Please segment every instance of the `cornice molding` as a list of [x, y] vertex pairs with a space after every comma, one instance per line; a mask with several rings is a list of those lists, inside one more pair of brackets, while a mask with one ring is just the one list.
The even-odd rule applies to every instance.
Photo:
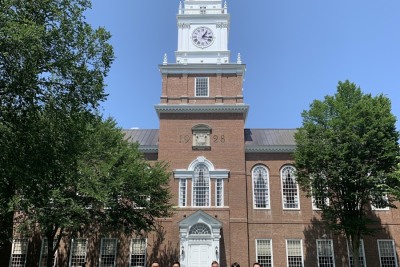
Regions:
[[266, 146], [245, 146], [245, 152], [248, 153], [292, 153], [295, 151], [296, 147], [295, 145], [270, 145]]
[[246, 68], [246, 64], [170, 64], [166, 65], [159, 65], [159, 70], [162, 75], [173, 74], [196, 74], [200, 73], [205, 74], [235, 74], [244, 75]]
[[145, 146], [139, 145], [139, 148], [138, 146], [139, 151], [143, 152], [144, 153], [158, 153], [158, 145], [154, 146]]
[[249, 108], [249, 105], [245, 104], [228, 105], [224, 104], [200, 105], [184, 104], [178, 105], [159, 104], [155, 105], [155, 109], [159, 118], [160, 118], [160, 114], [165, 113], [240, 113], [244, 115], [244, 120], [246, 120]]

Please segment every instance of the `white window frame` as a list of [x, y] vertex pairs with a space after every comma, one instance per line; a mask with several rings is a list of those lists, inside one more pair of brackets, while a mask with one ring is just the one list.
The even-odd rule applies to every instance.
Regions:
[[[40, 267], [47, 267], [48, 245], [48, 240], [46, 237], [42, 239], [41, 250], [39, 264]], [[57, 258], [57, 251], [59, 250], [56, 250], [53, 256], [53, 266], [57, 265], [56, 264]], [[57, 242], [55, 239], [53, 242], [53, 248]]]
[[[195, 89], [194, 87], [195, 92], [194, 93], [195, 97], [208, 97], [209, 95], [209, 77], [196, 77], [195, 80]], [[198, 88], [198, 87], [202, 86], [201, 82], [206, 82], [206, 88]], [[207, 90], [205, 91], [207, 91], [206, 95], [203, 94], [203, 91]]]
[[[331, 239], [317, 239], [316, 242], [317, 248], [316, 246], [317, 254], [317, 258], [318, 266], [320, 266], [319, 261], [320, 257], [326, 257], [326, 255], [321, 255], [321, 251], [319, 249], [319, 242], [324, 242], [324, 243], [329, 245], [330, 253], [331, 253], [332, 263], [331, 267], [335, 267], [335, 257], [333, 245], [333, 240]], [[328, 265], [323, 265], [326, 266]]]
[[[322, 210], [316, 206], [315, 201], [316, 203], [316, 199], [313, 195], [311, 198], [312, 202], [312, 210], [318, 211]], [[324, 200], [325, 201], [325, 205], [328, 206], [329, 204], [329, 198], [326, 197]]]
[[[297, 256], [295, 257], [301, 256], [301, 267], [304, 267], [303, 244], [302, 239], [286, 239], [286, 252], [287, 266], [290, 267], [292, 267], [289, 264], [289, 257], [292, 256]], [[298, 248], [296, 247], [295, 249], [300, 251], [300, 255], [289, 255], [293, 253], [290, 251], [289, 250], [289, 242], [298, 242], [300, 243]], [[295, 266], [297, 267], [297, 265]]]
[[[253, 205], [253, 209], [269, 209], [271, 208], [270, 199], [270, 192], [269, 175], [269, 171], [267, 167], [263, 165], [255, 165], [252, 169], [252, 187]], [[262, 169], [266, 172], [265, 177], [263, 177], [263, 180], [267, 180], [265, 182], [265, 189], [266, 193], [265, 198], [265, 203], [266, 201], [265, 207], [257, 207], [257, 203], [258, 203], [256, 196], [256, 190], [259, 190], [263, 188], [255, 188], [255, 177], [256, 179], [255, 171], [260, 168]]]
[[[79, 265], [72, 265], [73, 263], [72, 261], [73, 257], [80, 256], [78, 255], [83, 256], [83, 262], [86, 262], [87, 252], [87, 243], [88, 243], [86, 238], [79, 238], [75, 239], [72, 239], [71, 241], [70, 254], [68, 267], [80, 267], [82, 264], [80, 261]], [[76, 251], [76, 249], [80, 249], [83, 247], [77, 247], [80, 246], [83, 245], [84, 247], [83, 254], [79, 253], [82, 251]]]
[[28, 248], [29, 243], [27, 238], [15, 238], [17, 239], [13, 239], [12, 244], [11, 256], [10, 258], [9, 267], [18, 267], [25, 266], [26, 264]]
[[107, 262], [107, 263], [102, 262], [107, 258], [113, 260], [112, 266], [116, 266], [117, 253], [118, 247], [118, 239], [116, 238], [101, 238], [100, 252], [99, 255], [99, 267], [108, 267], [111, 265]]
[[187, 179], [183, 178], [182, 178], [180, 179], [179, 180], [179, 188], [178, 205], [180, 207], [186, 207], [187, 205]]
[[[371, 202], [371, 209], [375, 211], [386, 211], [390, 210], [390, 207], [389, 206], [382, 208], [381, 208], [374, 206]], [[382, 197], [382, 198], [387, 199], [388, 199], [387, 193], [386, 195], [385, 193]]]
[[[129, 267], [146, 267], [147, 253], [147, 239], [143, 238], [132, 238], [130, 244], [130, 250], [129, 263]], [[132, 265], [132, 259], [134, 255], [139, 255], [139, 256], [143, 255], [143, 265]], [[136, 244], [142, 248], [144, 242], [144, 247], [142, 251], [134, 251], [134, 245], [136, 245], [135, 242], [139, 242], [141, 244]]]
[[300, 194], [299, 187], [295, 176], [293, 173], [293, 178], [296, 188], [296, 195], [294, 196], [293, 197], [296, 203], [297, 200], [297, 207], [285, 207], [285, 203], [286, 197], [285, 199], [284, 192], [285, 188], [284, 187], [284, 183], [283, 179], [284, 179], [283, 171], [288, 168], [294, 169], [292, 170], [295, 171], [295, 168], [291, 165], [286, 165], [282, 167], [280, 171], [281, 189], [282, 189], [281, 193], [282, 199], [282, 208], [285, 210], [300, 210]]
[[[361, 261], [361, 262], [359, 263], [364, 264], [360, 266], [362, 267], [366, 267], [366, 262], [364, 246], [364, 242], [361, 238], [360, 240], [359, 253], [359, 257]], [[349, 241], [347, 241], [348, 258], [349, 262], [349, 266], [352, 267], [353, 265], [352, 260], [353, 262], [353, 257], [352, 250], [350, 249], [351, 247], [349, 243]]]
[[224, 205], [224, 179], [220, 178], [216, 179], [215, 180], [215, 206], [218, 207], [223, 207]]
[[391, 248], [391, 257], [393, 257], [395, 265], [394, 266], [394, 267], [398, 267], [398, 263], [397, 254], [395, 243], [393, 239], [378, 239], [377, 242], [379, 257], [380, 267], [391, 267], [394, 265], [383, 265], [382, 262], [383, 253], [382, 249], [386, 249], [381, 247], [381, 244], [385, 243], [389, 243]]
[[[192, 181], [191, 195], [192, 201], [192, 207], [210, 207], [211, 205], [211, 179], [208, 167], [204, 164], [198, 164], [194, 169]], [[208, 192], [205, 193], [208, 194], [208, 198], [203, 199], [206, 201], [206, 205], [195, 205], [196, 202], [199, 202], [197, 201], [195, 201], [195, 183], [197, 178], [196, 175], [196, 171], [198, 167], [203, 167], [207, 172], [207, 176], [206, 178], [208, 182]]]
[[[273, 267], [274, 265], [273, 256], [273, 252], [272, 239], [257, 239], [255, 240], [256, 250], [256, 262], [260, 263], [262, 267]], [[269, 244], [270, 255], [268, 255], [266, 252], [265, 255], [260, 255], [260, 250], [265, 248], [260, 248], [260, 246], [261, 242], [265, 242], [268, 246]], [[272, 264], [268, 265], [260, 258], [258, 257], [263, 257], [265, 256], [270, 256], [271, 258], [271, 263]], [[268, 250], [268, 248], [264, 249], [267, 250]]]

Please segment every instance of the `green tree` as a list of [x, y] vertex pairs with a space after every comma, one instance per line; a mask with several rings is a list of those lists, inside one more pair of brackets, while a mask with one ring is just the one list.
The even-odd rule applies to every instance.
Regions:
[[344, 234], [352, 247], [354, 266], [359, 267], [359, 244], [362, 237], [371, 234], [379, 228], [371, 216], [371, 204], [380, 208], [389, 207], [394, 208], [395, 190], [399, 184], [399, 178], [396, 174], [399, 162], [399, 135], [395, 126], [396, 118], [391, 112], [391, 104], [389, 99], [381, 94], [373, 98], [370, 94], [363, 94], [359, 87], [348, 81], [338, 83], [337, 92], [334, 96], [326, 96], [323, 101], [316, 100], [310, 105], [310, 109], [302, 113], [303, 125], [295, 135], [297, 146], [295, 153], [295, 160], [298, 182], [307, 193], [316, 199], [315, 203], [322, 211], [322, 217], [329, 227], [337, 234]]
[[[34, 209], [38, 212], [42, 209], [49, 209], [49, 203], [57, 198], [51, 195], [57, 193], [51, 188], [62, 187], [76, 177], [78, 158], [82, 153], [90, 124], [96, 121], [99, 103], [107, 98], [104, 92], [104, 78], [107, 74], [114, 57], [112, 47], [108, 42], [111, 35], [103, 28], [93, 29], [85, 20], [83, 13], [91, 5], [90, 0], [1, 0], [0, 5], [0, 88], [0, 199], [1, 206], [0, 211], [2, 231], [0, 238], [7, 237], [4, 242], [10, 238], [13, 214], [16, 209], [28, 213]], [[38, 196], [44, 197], [42, 203], [37, 200]], [[43, 218], [31, 218], [39, 221]], [[51, 215], [46, 217], [51, 220]]]
[[[47, 167], [36, 169], [38, 179], [30, 179], [20, 184], [24, 186], [21, 190], [22, 194], [15, 196], [15, 205], [22, 211], [19, 221], [19, 226], [22, 232], [27, 233], [32, 229], [39, 227], [42, 234], [47, 238], [48, 244], [56, 244], [48, 247], [47, 255], [54, 255], [58, 247], [61, 238], [67, 236], [71, 237], [78, 232], [84, 233], [91, 229], [95, 229], [103, 233], [112, 232], [121, 232], [143, 234], [155, 228], [155, 218], [169, 216], [171, 211], [170, 196], [168, 186], [169, 174], [166, 170], [167, 165], [157, 162], [152, 165], [144, 159], [136, 144], [124, 140], [122, 131], [115, 126], [115, 122], [109, 119], [103, 122], [99, 119], [87, 125], [87, 135], [83, 142], [77, 142], [68, 138], [76, 129], [76, 121], [71, 121], [70, 127], [66, 127], [64, 122], [60, 128], [57, 122], [61, 119], [68, 122], [68, 118], [60, 118], [58, 113], [51, 112], [42, 118], [37, 130], [42, 131], [40, 140], [35, 136], [37, 144], [33, 147], [34, 151], [47, 154], [48, 159], [40, 162]], [[67, 158], [72, 154], [64, 151], [70, 147], [72, 151], [78, 150], [76, 146], [80, 146], [80, 154], [74, 158]], [[57, 140], [46, 146], [46, 140], [58, 135]], [[47, 266], [52, 266], [52, 257], [48, 257]], [[45, 163], [57, 158], [57, 162]], [[52, 151], [59, 154], [51, 155]]]

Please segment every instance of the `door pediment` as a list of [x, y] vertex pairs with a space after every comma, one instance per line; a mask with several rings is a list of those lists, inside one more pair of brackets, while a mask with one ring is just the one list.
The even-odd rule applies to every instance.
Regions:
[[220, 221], [201, 210], [199, 210], [179, 222], [179, 227], [182, 228], [186, 228], [190, 226], [194, 225], [198, 223], [203, 223], [211, 227], [211, 229], [215, 229], [216, 228], [220, 229], [222, 225]]

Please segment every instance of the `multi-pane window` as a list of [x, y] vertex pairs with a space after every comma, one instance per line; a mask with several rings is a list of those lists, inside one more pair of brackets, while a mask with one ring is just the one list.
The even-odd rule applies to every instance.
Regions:
[[288, 239], [290, 240], [286, 240], [287, 256], [287, 266], [290, 267], [303, 267], [303, 261], [302, 244], [302, 240], [294, 239]]
[[14, 239], [12, 245], [12, 250], [9, 267], [24, 267], [26, 263], [27, 252], [28, 248], [28, 239], [23, 238], [21, 239]]
[[179, 206], [181, 207], [185, 207], [187, 202], [187, 180], [185, 179], [180, 179], [179, 182]]
[[283, 208], [286, 209], [299, 209], [299, 192], [298, 187], [294, 173], [295, 173], [295, 171], [294, 167], [290, 166], [286, 166], [282, 168], [281, 173], [282, 188]]
[[252, 173], [253, 191], [253, 207], [256, 208], [263, 208], [268, 209], [270, 208], [270, 204], [269, 181], [269, 176], [267, 168], [263, 166], [257, 166], [253, 169]]
[[375, 199], [375, 204], [374, 202], [371, 206], [372, 210], [389, 210], [391, 209], [387, 206], [388, 198], [388, 197], [385, 193], [384, 195]]
[[321, 210], [321, 207], [330, 205], [329, 204], [329, 199], [325, 197], [321, 196], [318, 195], [317, 191], [313, 191], [313, 195], [311, 199], [312, 199], [312, 209], [315, 210]]
[[256, 262], [260, 263], [262, 267], [271, 267], [273, 266], [272, 249], [272, 243], [271, 239], [260, 239], [256, 240]]
[[[41, 267], [45, 267], [47, 266], [48, 252], [48, 243], [47, 238], [43, 238], [41, 248], [41, 253], [39, 265]], [[56, 258], [56, 253], [54, 253], [52, 257], [52, 266], [56, 265], [55, 264]], [[57, 242], [55, 239], [53, 242], [53, 249]]]
[[189, 231], [189, 235], [211, 235], [211, 230], [206, 224], [202, 223], [197, 223], [191, 227]]
[[116, 266], [117, 243], [117, 238], [102, 238], [101, 241], [100, 252], [99, 267], [112, 267]]
[[334, 257], [333, 245], [332, 240], [317, 240], [317, 252], [318, 266], [321, 267], [333, 267], [335, 266]]
[[395, 245], [393, 240], [378, 240], [378, 246], [380, 261], [380, 266], [383, 267], [398, 267], [398, 264], [396, 254]]
[[222, 207], [224, 206], [223, 197], [223, 179], [216, 179], [215, 188], [215, 205], [218, 207]]
[[209, 78], [207, 77], [199, 77], [195, 78], [195, 96], [198, 97], [207, 97], [209, 94]]
[[[360, 240], [359, 249], [359, 257], [360, 267], [364, 267], [366, 266], [365, 259], [364, 244], [363, 240]], [[353, 252], [351, 248], [351, 246], [348, 241], [347, 244], [348, 250], [349, 260], [350, 267], [353, 267], [354, 265], [353, 256]]]
[[194, 172], [193, 183], [193, 189], [192, 187], [193, 192], [192, 197], [193, 195], [193, 206], [200, 207], [205, 207], [210, 206], [210, 178], [208, 169], [204, 164], [200, 164], [195, 168]]
[[142, 239], [136, 238], [138, 239], [133, 239], [131, 240], [130, 253], [130, 263], [129, 267], [145, 267], [146, 259], [146, 248], [147, 244], [146, 243], [146, 239]]
[[82, 267], [86, 260], [87, 240], [82, 238], [79, 239], [73, 239], [71, 243], [71, 251], [70, 256], [69, 267]]

